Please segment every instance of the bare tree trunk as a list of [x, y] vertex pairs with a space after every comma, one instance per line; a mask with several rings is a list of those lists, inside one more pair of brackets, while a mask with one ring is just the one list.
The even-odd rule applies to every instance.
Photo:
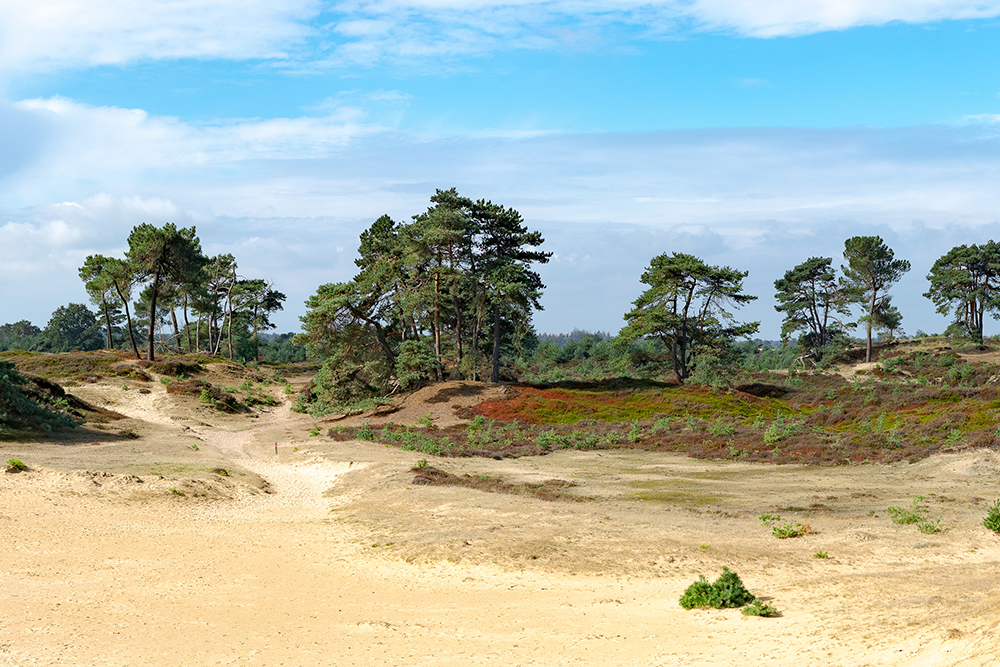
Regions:
[[111, 350], [113, 347], [112, 326], [109, 313], [109, 308], [107, 302], [102, 299], [104, 309], [104, 313], [106, 321], [107, 332], [106, 341], [107, 342], [106, 349]]
[[499, 383], [499, 367], [500, 345], [500, 320], [499, 307], [495, 305], [494, 310], [493, 339], [493, 351], [492, 360], [491, 383]]
[[436, 271], [434, 279], [434, 310], [433, 327], [434, 345], [436, 361], [436, 375], [438, 382], [443, 381], [443, 376], [440, 339], [440, 322], [439, 317], [440, 313], [439, 292], [439, 271]]
[[156, 308], [157, 294], [159, 283], [159, 272], [154, 273], [154, 278], [151, 292], [150, 307], [150, 318], [148, 330], [149, 337], [147, 347], [147, 358], [150, 362], [155, 361], [155, 342]]
[[453, 292], [453, 306], [456, 318], [456, 332], [457, 354], [457, 371], [456, 373], [458, 381], [463, 379], [462, 369], [461, 371], [463, 357], [462, 334], [462, 325], [461, 310], [459, 306], [457, 294]]
[[189, 353], [194, 351], [192, 344], [190, 325], [188, 317], [188, 298], [186, 294], [183, 303], [183, 315], [185, 324], [185, 328], [187, 340], [187, 347]]
[[182, 354], [181, 345], [181, 337], [176, 316], [176, 312], [174, 307], [171, 307], [171, 318], [174, 331], [175, 347], [177, 354]]

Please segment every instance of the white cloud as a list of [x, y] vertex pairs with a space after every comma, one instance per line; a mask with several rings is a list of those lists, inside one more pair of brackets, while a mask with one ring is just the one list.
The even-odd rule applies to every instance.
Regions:
[[897, 22], [922, 23], [945, 20], [1000, 17], [1000, 0], [771, 0], [763, 3], [740, 0], [372, 0], [350, 0], [325, 6], [319, 0], [35, 0], [0, 3], [0, 75], [176, 58], [267, 59], [295, 68], [372, 65], [384, 60], [417, 64], [428, 61], [454, 60], [513, 49], [593, 48], [621, 41], [619, 37], [659, 38], [691, 31], [719, 31], [754, 37], [796, 35]]
[[242, 59], [255, 58], [283, 58], [313, 32], [307, 22], [319, 12], [320, 0], [33, 0], [29, 2], [0, 2], [0, 71], [33, 71], [123, 63], [145, 59], [204, 58]]

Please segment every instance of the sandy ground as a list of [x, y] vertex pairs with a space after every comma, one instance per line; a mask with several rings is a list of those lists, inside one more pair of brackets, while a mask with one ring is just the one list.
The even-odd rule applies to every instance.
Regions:
[[[914, 465], [819, 468], [705, 461], [643, 452], [568, 452], [520, 460], [430, 459], [430, 464], [457, 474], [500, 475], [511, 481], [571, 480], [587, 502], [550, 502], [459, 488], [413, 485], [410, 469], [422, 455], [373, 444], [309, 436], [315, 421], [281, 406], [242, 416], [223, 416], [192, 398], [169, 396], [157, 382], [146, 395], [108, 383], [70, 388], [76, 395], [126, 414], [130, 419], [35, 443], [0, 443], [0, 456], [21, 458], [32, 471], [0, 475], [0, 665], [793, 665], [1000, 665], [1000, 539], [980, 524], [989, 504], [1000, 495], [1000, 455], [986, 450], [939, 457]], [[746, 618], [736, 610], [682, 610], [679, 595], [701, 573], [714, 580], [725, 565], [739, 572], [749, 589], [783, 611], [778, 618]], [[447, 420], [447, 409], [496, 389], [452, 384], [444, 396], [431, 391], [389, 418], [399, 423], [432, 412], [435, 420]], [[889, 505], [909, 505], [913, 494], [922, 494], [943, 532], [927, 535], [889, 521]], [[764, 511], [812, 526], [814, 534], [778, 541], [757, 518]]]

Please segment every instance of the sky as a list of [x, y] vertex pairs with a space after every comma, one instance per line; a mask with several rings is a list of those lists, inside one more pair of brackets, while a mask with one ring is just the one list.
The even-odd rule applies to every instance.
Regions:
[[[43, 327], [57, 306], [88, 301], [77, 271], [89, 254], [123, 256], [130, 230], [140, 223], [194, 225], [207, 254], [233, 253], [243, 277], [268, 279], [288, 297], [276, 330], [298, 331], [306, 300], [319, 285], [353, 278], [358, 235], [383, 213], [401, 221], [426, 209], [437, 187], [515, 207], [555, 256], [538, 269], [546, 286], [535, 329], [551, 333], [582, 329], [616, 333], [643, 286], [638, 279], [654, 255], [681, 251], [748, 272], [744, 288], [759, 299], [738, 312], [740, 319], [761, 321], [760, 338], [780, 337], [773, 282], [811, 256], [831, 257], [840, 266], [845, 238], [878, 234], [913, 267], [893, 290], [906, 333], [943, 331], [949, 322], [924, 295], [933, 262], [952, 247], [1000, 237], [1000, 0], [510, 0], [36, 0], [0, 6], [0, 323], [27, 319]], [[1000, 322], [988, 321], [986, 334], [1000, 333]]]

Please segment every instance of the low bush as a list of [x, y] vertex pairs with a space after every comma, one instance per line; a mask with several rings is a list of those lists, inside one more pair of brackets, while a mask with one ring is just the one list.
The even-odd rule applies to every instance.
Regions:
[[984, 518], [983, 523], [986, 528], [996, 533], [1000, 534], [1000, 499], [997, 499], [989, 509], [986, 517]]
[[735, 608], [742, 607], [752, 602], [756, 599], [745, 587], [739, 576], [724, 566], [722, 574], [716, 581], [710, 584], [703, 575], [686, 589], [679, 602], [683, 608], [690, 609], [704, 607], [719, 608]]

